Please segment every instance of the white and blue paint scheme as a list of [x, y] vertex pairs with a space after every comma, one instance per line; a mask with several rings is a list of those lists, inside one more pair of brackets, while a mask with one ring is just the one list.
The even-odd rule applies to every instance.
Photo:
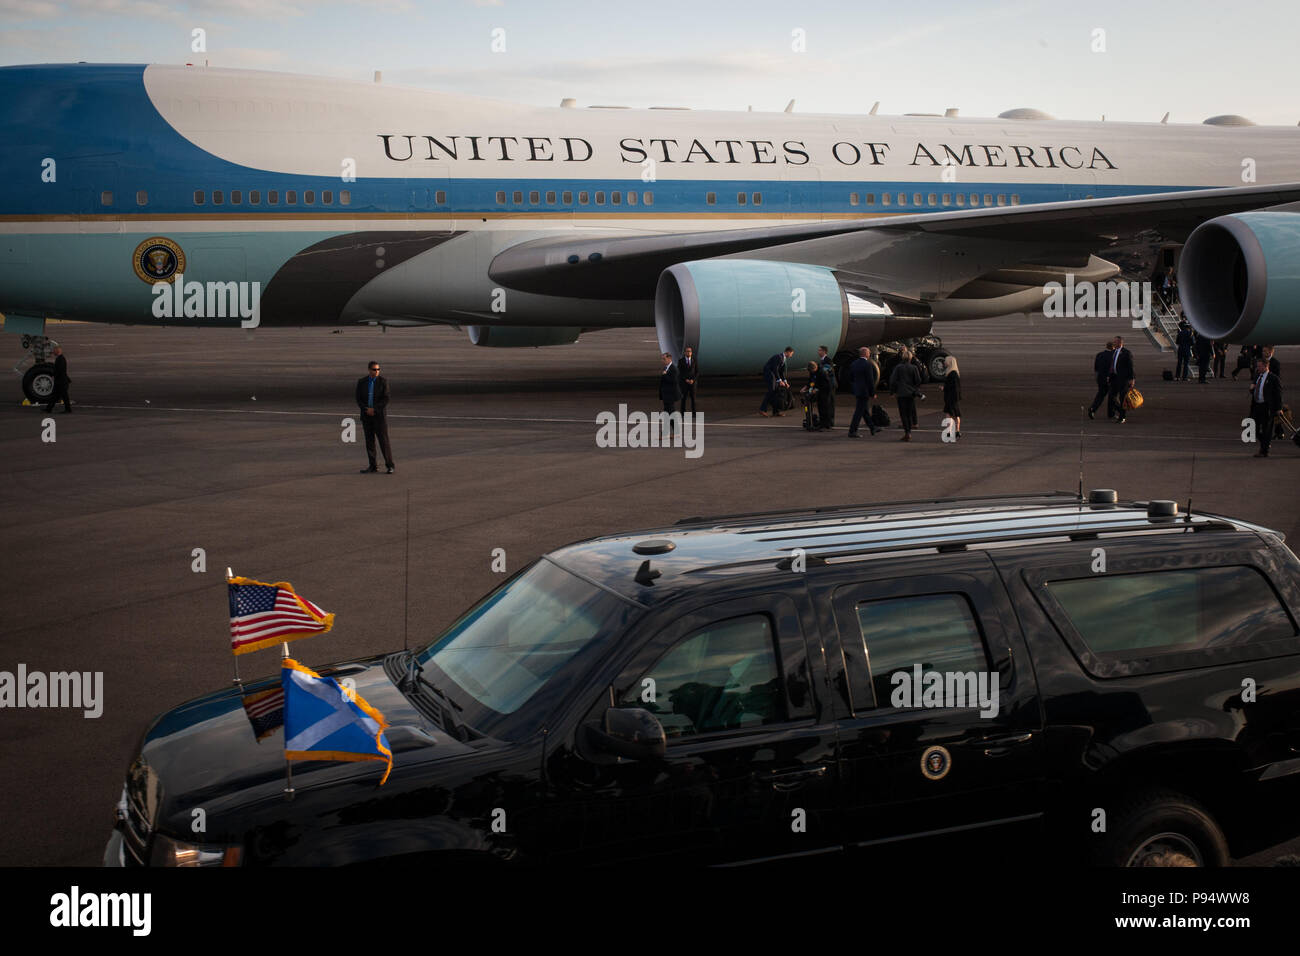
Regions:
[[[1220, 337], [1300, 341], [1299, 216], [1275, 208], [1300, 199], [1300, 128], [1252, 126], [1229, 116], [1195, 125], [1063, 122], [1019, 110], [995, 119], [524, 106], [408, 88], [272, 73], [195, 67], [79, 64], [0, 68], [6, 149], [0, 155], [0, 307], [7, 329], [41, 337], [45, 317], [139, 324], [249, 326], [222, 294], [230, 283], [258, 293], [260, 325], [456, 324], [483, 346], [570, 343], [584, 330], [654, 324], [666, 350], [692, 344], [713, 371], [752, 371], [754, 359], [787, 344], [850, 347], [923, 332], [934, 319], [978, 318], [1039, 308], [1047, 282], [1137, 273], [1160, 248], [1187, 242], [1198, 272], [1183, 276], [1184, 303], [1194, 323]], [[154, 284], [177, 282], [186, 284], [172, 296], [160, 315]], [[801, 289], [812, 309], [791, 308]]]

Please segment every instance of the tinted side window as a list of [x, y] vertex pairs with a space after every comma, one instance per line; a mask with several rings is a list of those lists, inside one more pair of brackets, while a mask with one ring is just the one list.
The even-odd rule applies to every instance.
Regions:
[[1048, 582], [1048, 590], [1064, 610], [1088, 648], [1099, 657], [1119, 659], [1231, 647], [1292, 637], [1297, 631], [1266, 578], [1254, 568], [1236, 566], [1097, 576], [1092, 578]]
[[886, 706], [890, 700], [893, 674], [901, 670], [911, 674], [915, 665], [920, 664], [923, 672], [962, 673], [987, 671], [988, 663], [978, 627], [967, 599], [958, 593], [908, 597], [861, 603], [856, 609], [863, 637], [876, 706]]
[[[725, 730], [748, 728], [785, 720], [773, 630], [767, 615], [752, 615], [716, 623], [696, 632], [674, 646], [622, 696], [621, 706], [642, 707], [657, 715], [669, 739]], [[653, 679], [654, 700], [646, 701], [647, 679]]]

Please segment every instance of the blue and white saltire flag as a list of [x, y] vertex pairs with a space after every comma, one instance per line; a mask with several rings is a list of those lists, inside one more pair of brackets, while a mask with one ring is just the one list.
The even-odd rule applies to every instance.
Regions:
[[325, 677], [286, 657], [282, 662], [282, 683], [284, 694], [285, 756], [290, 760], [384, 761], [388, 765], [379, 785], [385, 783], [392, 768], [392, 753], [383, 732], [388, 725], [383, 715], [351, 689], [340, 685], [334, 679]]

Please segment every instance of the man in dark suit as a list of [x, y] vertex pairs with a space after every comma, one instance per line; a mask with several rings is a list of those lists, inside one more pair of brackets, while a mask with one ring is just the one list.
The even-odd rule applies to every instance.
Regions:
[[1175, 343], [1177, 351], [1177, 360], [1174, 378], [1179, 381], [1188, 381], [1190, 372], [1190, 361], [1192, 356], [1194, 336], [1189, 324], [1185, 320], [1179, 322]]
[[1112, 339], [1106, 343], [1105, 349], [1097, 353], [1094, 359], [1094, 372], [1098, 389], [1089, 409], [1089, 418], [1093, 419], [1097, 410], [1107, 397], [1109, 389], [1109, 376], [1114, 347], [1114, 343]]
[[1259, 356], [1267, 361], [1270, 373], [1280, 380], [1280, 363], [1275, 354], [1274, 346], [1270, 345], [1264, 345], [1259, 348]]
[[676, 403], [682, 399], [682, 392], [679, 373], [670, 353], [664, 352], [662, 356], [663, 362], [659, 386], [659, 396], [663, 404], [663, 408], [670, 435], [675, 432], [675, 422], [670, 416], [676, 409]]
[[1256, 363], [1256, 377], [1251, 387], [1251, 405], [1250, 414], [1255, 423], [1255, 435], [1260, 448], [1255, 457], [1268, 457], [1273, 431], [1274, 418], [1282, 406], [1282, 391], [1279, 377], [1270, 371], [1266, 359], [1260, 358]]
[[828, 346], [818, 346], [818, 361], [830, 385], [826, 397], [827, 401], [828, 417], [825, 421], [825, 428], [833, 428], [835, 424], [835, 396], [838, 386], [838, 372], [830, 356]]
[[355, 393], [356, 402], [359, 408], [365, 436], [369, 467], [362, 469], [362, 473], [377, 473], [376, 438], [383, 454], [388, 474], [392, 474], [395, 468], [391, 453], [386, 418], [386, 409], [389, 402], [390, 392], [387, 380], [379, 375], [380, 367], [379, 362], [371, 361], [368, 367], [368, 375], [357, 381]]
[[50, 400], [44, 411], [52, 412], [55, 405], [61, 400], [64, 402], [64, 414], [72, 412], [69, 395], [70, 379], [67, 372], [67, 361], [60, 346], [56, 345], [53, 350], [55, 356], [54, 381]]
[[775, 354], [768, 360], [763, 369], [767, 391], [764, 399], [760, 406], [759, 414], [767, 418], [769, 414], [766, 410], [770, 404], [773, 410], [771, 414], [776, 417], [782, 416], [782, 412], [777, 406], [777, 389], [781, 386], [787, 386], [786, 375], [786, 365], [789, 358], [793, 357], [795, 351], [793, 347], [787, 346], [782, 353]]
[[695, 386], [698, 378], [698, 366], [691, 347], [687, 346], [681, 358], [677, 364], [679, 377], [681, 381], [682, 401], [682, 413], [686, 414], [688, 400], [692, 414], [697, 411]]
[[855, 408], [848, 431], [848, 438], [858, 438], [859, 423], [865, 418], [872, 435], [876, 435], [876, 428], [871, 419], [869, 408], [870, 401], [877, 395], [878, 373], [876, 366], [870, 359], [871, 353], [869, 347], [861, 347], [859, 351], [859, 357], [851, 364], [849, 369], [853, 394], [856, 400]]
[[1127, 420], [1123, 400], [1127, 390], [1135, 384], [1135, 372], [1131, 353], [1123, 344], [1123, 336], [1115, 336], [1108, 375], [1108, 418], [1116, 418], [1116, 423], [1123, 423]]
[[1203, 335], [1198, 335], [1194, 347], [1198, 368], [1198, 382], [1202, 384], [1207, 383], [1211, 367], [1213, 352], [1213, 340]]

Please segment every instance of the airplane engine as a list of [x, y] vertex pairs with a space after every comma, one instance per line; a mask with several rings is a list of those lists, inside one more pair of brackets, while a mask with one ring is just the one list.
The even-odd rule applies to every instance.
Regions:
[[469, 339], [473, 345], [483, 347], [516, 348], [571, 344], [577, 341], [582, 329], [577, 327], [480, 326], [468, 326]]
[[1300, 214], [1281, 212], [1250, 212], [1223, 216], [1203, 223], [1189, 235], [1178, 266], [1179, 293], [1186, 316], [1198, 334], [1234, 342], [1266, 344], [1300, 344]]
[[929, 332], [931, 319], [892, 316], [887, 309], [867, 315], [859, 314], [829, 268], [804, 264], [742, 259], [717, 259], [680, 263], [667, 268], [658, 279], [654, 308], [656, 330], [661, 349], [679, 357], [685, 346], [691, 346], [710, 373], [755, 373], [771, 355], [790, 345], [800, 363], [815, 358], [818, 345], [825, 345], [834, 356], [839, 350]]

